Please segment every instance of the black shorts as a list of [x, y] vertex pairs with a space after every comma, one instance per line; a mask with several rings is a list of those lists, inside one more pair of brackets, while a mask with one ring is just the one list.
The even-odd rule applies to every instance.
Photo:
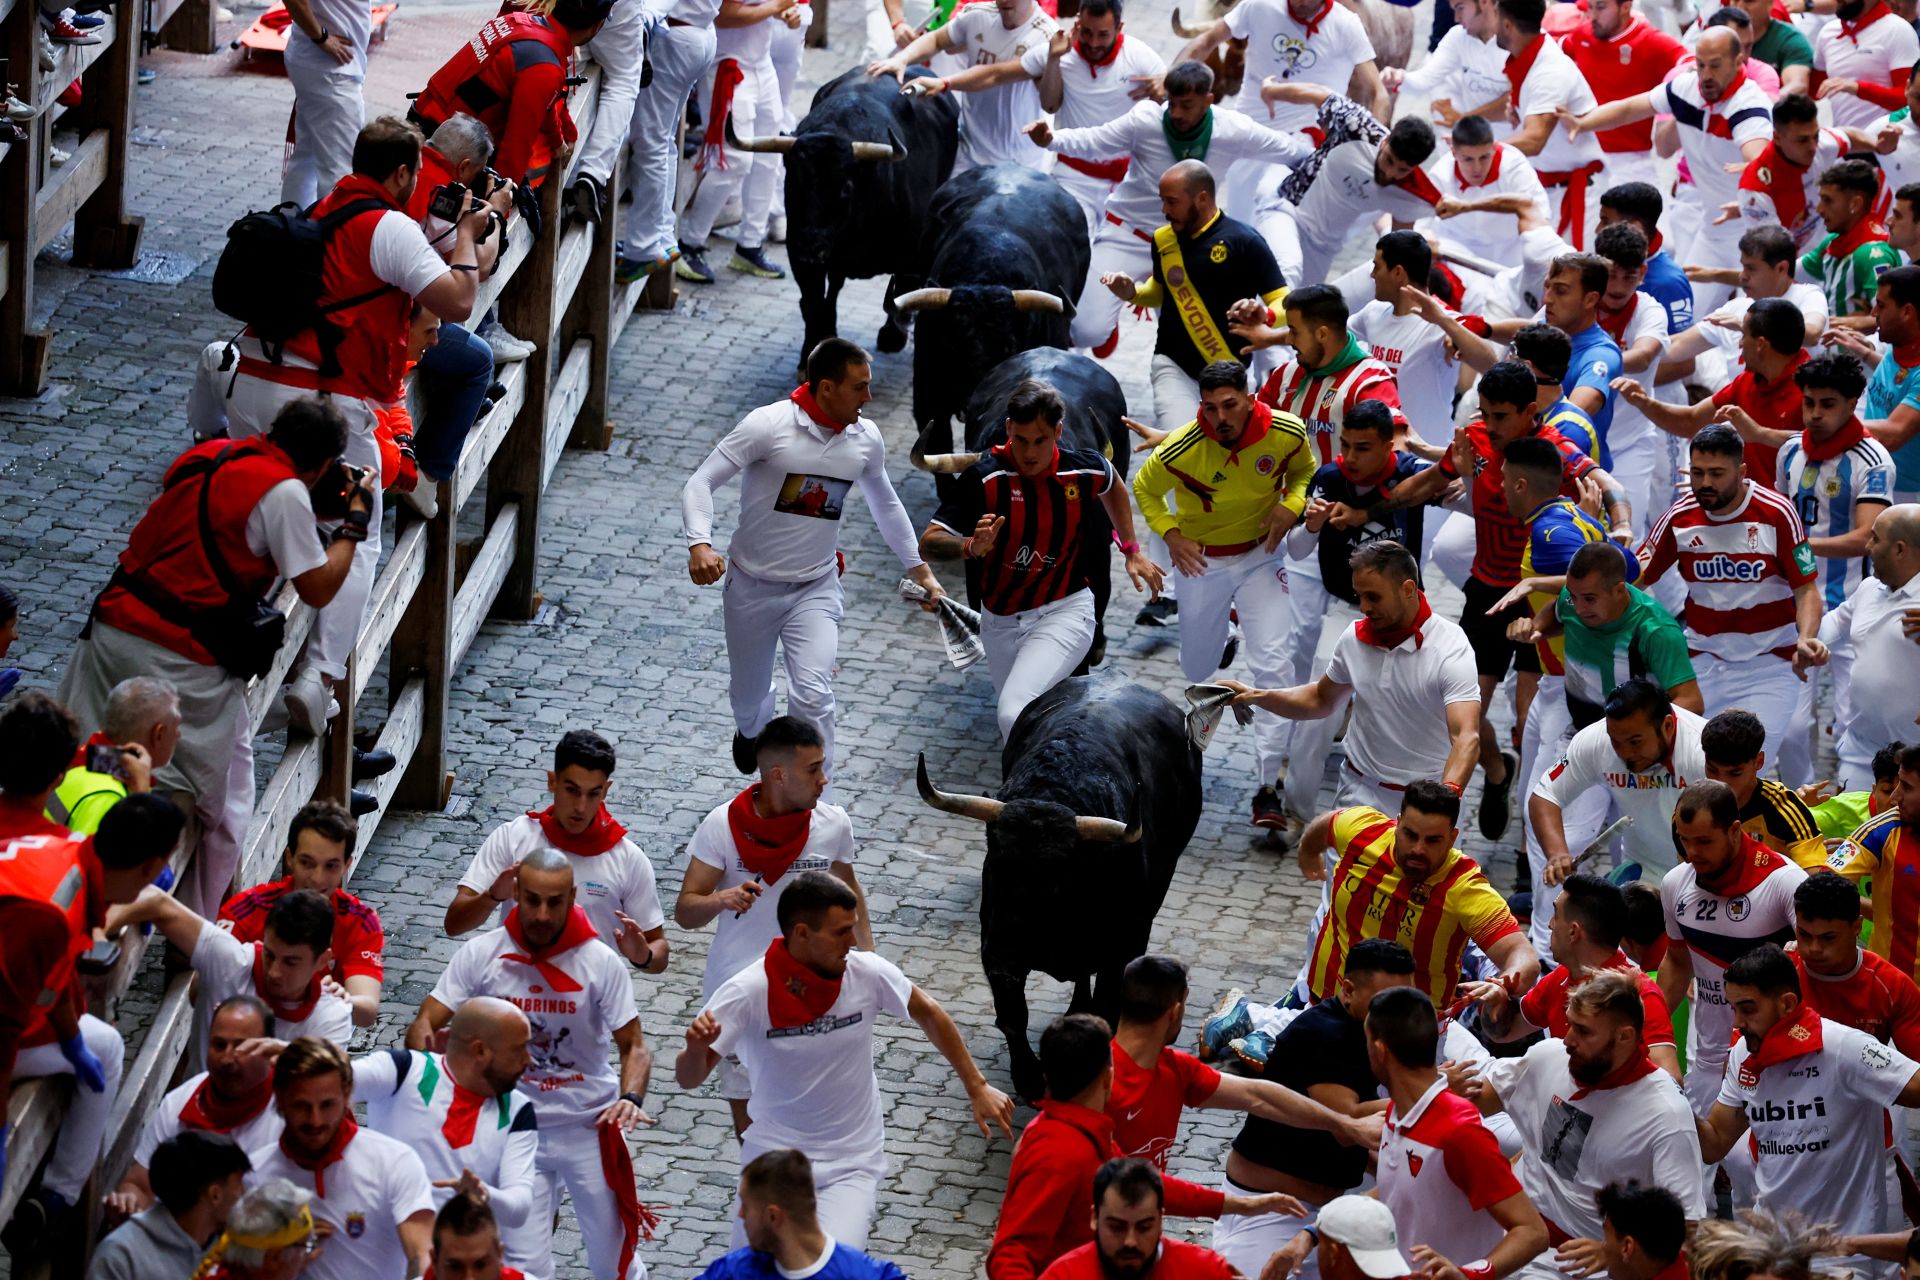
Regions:
[[1488, 613], [1490, 609], [1509, 589], [1495, 586], [1470, 575], [1463, 589], [1464, 605], [1460, 623], [1474, 652], [1478, 674], [1496, 681], [1503, 679], [1510, 668], [1522, 672], [1540, 673], [1541, 669], [1536, 645], [1516, 643], [1507, 636], [1507, 629], [1514, 620], [1530, 616], [1533, 611], [1524, 599], [1497, 614]]

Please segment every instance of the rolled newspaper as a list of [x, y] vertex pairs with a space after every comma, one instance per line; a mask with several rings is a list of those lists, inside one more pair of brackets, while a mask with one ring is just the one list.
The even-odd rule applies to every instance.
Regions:
[[1196, 684], [1186, 687], [1185, 696], [1191, 709], [1185, 714], [1189, 739], [1198, 750], [1207, 750], [1224, 711], [1230, 706], [1237, 724], [1244, 726], [1253, 722], [1252, 707], [1234, 704], [1233, 699], [1237, 696], [1234, 690], [1215, 684]]
[[[957, 602], [949, 595], [943, 595], [937, 603], [936, 614], [947, 656], [955, 669], [964, 671], [984, 657], [984, 647], [980, 637], [981, 621], [979, 613]], [[918, 583], [909, 578], [902, 578], [898, 590], [902, 598], [916, 604], [925, 603], [930, 594]]]

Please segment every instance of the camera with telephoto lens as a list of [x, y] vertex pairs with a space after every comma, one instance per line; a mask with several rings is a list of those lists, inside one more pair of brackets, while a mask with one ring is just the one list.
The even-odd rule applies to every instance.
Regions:
[[310, 500], [315, 517], [320, 520], [343, 520], [348, 515], [351, 499], [356, 492], [365, 491], [368, 473], [365, 469], [350, 466], [337, 458], [310, 488]]
[[451, 182], [436, 189], [430, 201], [428, 212], [431, 217], [450, 224], [457, 223], [469, 210], [469, 192], [465, 186], [457, 182]]

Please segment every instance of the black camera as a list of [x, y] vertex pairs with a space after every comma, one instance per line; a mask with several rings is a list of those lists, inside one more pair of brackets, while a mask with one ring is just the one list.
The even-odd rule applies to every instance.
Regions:
[[481, 201], [489, 200], [506, 180], [494, 169], [487, 167], [476, 178], [473, 184], [473, 195]]
[[468, 211], [469, 189], [457, 182], [451, 182], [436, 189], [431, 198], [428, 211], [430, 216], [450, 224], [458, 223]]
[[363, 490], [366, 484], [366, 474], [362, 469], [349, 466], [337, 458], [310, 488], [310, 502], [316, 518], [320, 520], [342, 520], [347, 516], [351, 499], [355, 492]]

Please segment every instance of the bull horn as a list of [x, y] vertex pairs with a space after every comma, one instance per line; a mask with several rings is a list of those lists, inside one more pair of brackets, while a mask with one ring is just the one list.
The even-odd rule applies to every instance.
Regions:
[[1132, 843], [1140, 840], [1141, 828], [1137, 825], [1130, 825], [1110, 818], [1076, 815], [1076, 835], [1083, 840], [1098, 842]]
[[1067, 308], [1062, 298], [1057, 295], [1042, 290], [1022, 289], [1015, 289], [1011, 291], [1015, 309], [1022, 312], [1048, 311], [1058, 314], [1067, 314]]
[[958, 474], [978, 462], [983, 455], [973, 452], [961, 452], [925, 454], [917, 440], [910, 451], [910, 462], [918, 469], [935, 474]]
[[[917, 757], [917, 784], [920, 795], [926, 803], [937, 810], [990, 823], [997, 819], [1004, 808], [1004, 802], [989, 797], [967, 794], [950, 794], [939, 791], [930, 783], [923, 752]], [[1082, 824], [1109, 820], [1080, 818]]]
[[748, 152], [784, 154], [792, 150], [795, 140], [792, 136], [777, 136], [742, 140], [735, 131], [731, 114], [729, 114], [724, 124], [726, 145], [736, 150]]
[[944, 288], [928, 287], [913, 290], [897, 296], [893, 301], [894, 314], [911, 314], [924, 309], [937, 309], [946, 307], [950, 303], [951, 291]]
[[1172, 12], [1171, 19], [1172, 32], [1177, 36], [1183, 39], [1191, 40], [1203, 34], [1205, 28], [1196, 28], [1187, 26], [1182, 23], [1179, 9], [1176, 5]]
[[851, 144], [852, 156], [859, 161], [889, 161], [904, 160], [907, 154], [904, 148], [900, 148], [888, 143], [856, 141]]

